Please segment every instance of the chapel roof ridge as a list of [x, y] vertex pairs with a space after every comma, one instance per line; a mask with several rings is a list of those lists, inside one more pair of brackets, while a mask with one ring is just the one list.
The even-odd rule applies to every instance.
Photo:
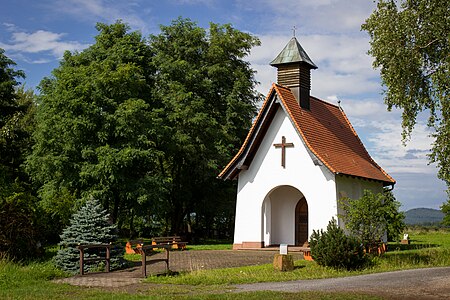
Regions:
[[[338, 105], [322, 99], [318, 97], [310, 95], [310, 98], [312, 98], [323, 103], [340, 109], [343, 110], [341, 106]], [[272, 83], [271, 90], [270, 88], [269, 94], [273, 87], [276, 86], [280, 87], [288, 91], [290, 91], [292, 90], [288, 87], [279, 83]]]

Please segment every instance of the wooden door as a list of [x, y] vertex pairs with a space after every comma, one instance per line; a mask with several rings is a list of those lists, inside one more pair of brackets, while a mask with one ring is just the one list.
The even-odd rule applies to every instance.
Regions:
[[308, 206], [305, 198], [303, 196], [303, 198], [299, 200], [296, 206], [295, 213], [295, 241], [296, 245], [301, 246], [303, 246], [304, 243], [308, 241]]

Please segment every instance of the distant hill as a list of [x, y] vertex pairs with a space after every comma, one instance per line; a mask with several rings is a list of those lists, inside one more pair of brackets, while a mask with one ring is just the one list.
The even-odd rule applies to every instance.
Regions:
[[442, 222], [444, 217], [444, 213], [440, 210], [427, 208], [415, 208], [417, 209], [412, 209], [405, 212], [405, 223], [408, 225], [437, 225]]

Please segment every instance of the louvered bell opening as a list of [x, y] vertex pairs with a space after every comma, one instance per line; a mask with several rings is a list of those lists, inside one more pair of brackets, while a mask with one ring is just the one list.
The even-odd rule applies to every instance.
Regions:
[[302, 108], [310, 110], [310, 88], [311, 84], [310, 73], [310, 68], [306, 64], [298, 63], [282, 65], [277, 66], [277, 82], [282, 85], [289, 87], [293, 93]]

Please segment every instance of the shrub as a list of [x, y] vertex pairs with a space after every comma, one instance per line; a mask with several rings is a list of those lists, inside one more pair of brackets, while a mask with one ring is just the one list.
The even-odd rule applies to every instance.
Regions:
[[17, 190], [7, 197], [0, 196], [0, 255], [5, 255], [18, 260], [33, 258], [41, 254], [42, 250], [40, 246], [39, 233], [39, 226], [37, 223], [39, 212], [36, 203], [36, 198], [27, 192], [22, 190]]
[[[64, 247], [58, 251], [54, 259], [55, 265], [63, 270], [73, 274], [79, 272], [79, 250], [75, 247], [80, 244], [84, 245], [97, 244], [107, 244], [117, 242], [116, 226], [109, 223], [109, 215], [102, 207], [101, 203], [95, 199], [89, 199], [81, 209], [73, 215], [69, 226], [64, 229], [61, 238], [60, 247]], [[117, 269], [123, 266], [123, 248], [113, 248], [111, 252], [111, 269]], [[105, 257], [105, 249], [89, 249], [85, 250], [85, 258]], [[91, 265], [85, 264], [84, 271], [95, 270], [102, 266], [98, 264]]]
[[382, 193], [374, 193], [369, 190], [365, 190], [363, 196], [359, 199], [344, 198], [340, 200], [340, 205], [344, 212], [342, 216], [346, 227], [350, 232], [354, 236], [361, 240], [365, 247], [366, 251], [376, 248], [380, 245], [381, 241], [385, 240], [386, 236], [391, 240], [396, 240], [401, 232], [403, 232], [405, 226], [404, 221], [405, 215], [399, 211], [400, 204], [395, 198], [391, 191], [386, 190]]
[[311, 254], [313, 258], [319, 265], [324, 266], [332, 267], [336, 269], [342, 269], [353, 270], [363, 267], [368, 261], [361, 243], [355, 238], [346, 235], [342, 229], [338, 227], [335, 219], [333, 218], [329, 223], [325, 232], [323, 230], [317, 231], [314, 230], [310, 240]]

